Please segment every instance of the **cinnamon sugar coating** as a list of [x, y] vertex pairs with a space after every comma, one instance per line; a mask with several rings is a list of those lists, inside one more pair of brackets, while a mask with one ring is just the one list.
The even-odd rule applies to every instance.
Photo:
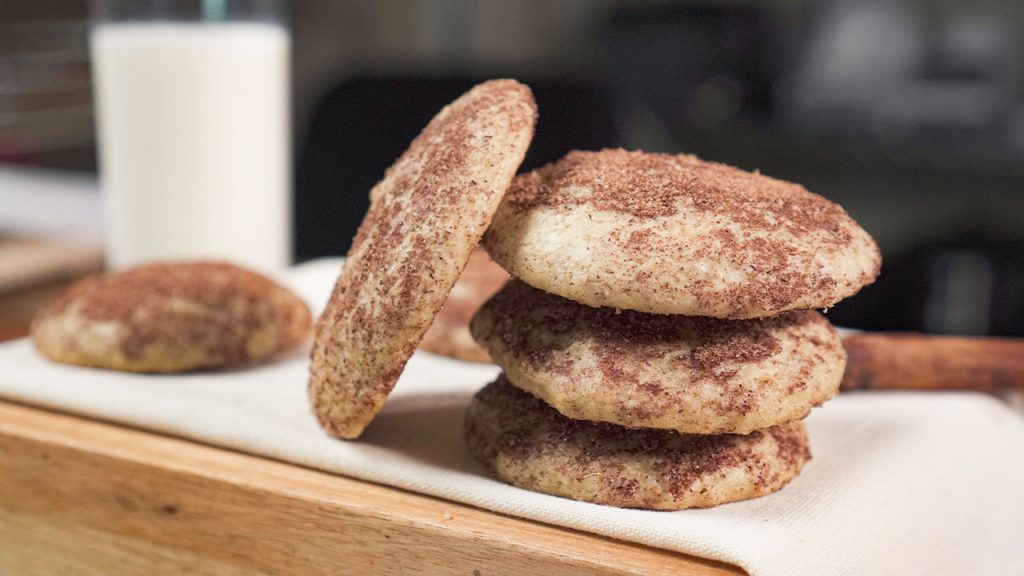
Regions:
[[745, 433], [804, 418], [811, 409], [837, 394], [845, 365], [845, 354], [837, 332], [822, 315], [814, 311], [797, 311], [766, 319], [736, 321], [703, 317], [658, 315], [585, 306], [512, 280], [480, 309], [471, 325], [473, 335], [503, 369], [511, 383], [542, 398], [566, 417], [615, 423], [626, 427], [669, 429], [692, 434]]
[[314, 412], [323, 428], [332, 436], [356, 439], [382, 406], [407, 361], [441, 307], [490, 221], [526, 152], [536, 120], [536, 107], [528, 87], [511, 80], [497, 80], [478, 85], [441, 111], [388, 171], [371, 193], [372, 203], [359, 229], [327, 307], [316, 324], [308, 390]]
[[268, 359], [296, 346], [308, 338], [312, 322], [308, 307], [291, 291], [258, 274], [231, 264], [219, 262], [180, 262], [148, 265], [83, 279], [41, 310], [33, 321], [31, 335], [37, 348], [50, 359], [64, 363], [126, 371], [167, 373], [209, 368], [232, 367]]
[[629, 429], [609, 424], [568, 419], [538, 399], [508, 383], [503, 375], [476, 394], [468, 409], [464, 426], [468, 450], [501, 480], [521, 488], [579, 500], [622, 507], [664, 510], [704, 507], [761, 496], [778, 490], [796, 476], [811, 457], [805, 427], [801, 421], [760, 430], [747, 435], [690, 436], [666, 430]]
[[516, 178], [484, 239], [485, 247], [502, 267], [535, 287], [593, 306], [605, 306], [649, 312], [741, 319], [771, 316], [788, 310], [826, 308], [853, 294], [876, 278], [881, 260], [875, 241], [840, 207], [795, 184], [685, 155], [654, 154], [617, 150], [594, 152], [573, 151], [557, 162]]
[[473, 251], [465, 268], [438, 314], [420, 342], [419, 349], [462, 360], [484, 363], [491, 363], [491, 356], [473, 340], [469, 330], [470, 320], [483, 303], [496, 293], [509, 278], [508, 273], [495, 263], [481, 247]]

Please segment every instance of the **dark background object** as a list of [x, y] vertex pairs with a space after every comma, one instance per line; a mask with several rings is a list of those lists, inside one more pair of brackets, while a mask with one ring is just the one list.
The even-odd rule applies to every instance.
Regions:
[[1021, 336], [1021, 320], [1024, 316], [1024, 243], [994, 240], [976, 236], [922, 244], [885, 262], [877, 283], [862, 290], [856, 297], [841, 303], [828, 313], [830, 320], [839, 325], [856, 325], [868, 330], [887, 331], [901, 331], [912, 325], [917, 330], [939, 334]]
[[[385, 171], [438, 111], [482, 79], [461, 78], [356, 78], [341, 83], [331, 90], [316, 108], [299, 155], [296, 173], [296, 249], [301, 258], [345, 253], [369, 203], [369, 191], [382, 177]], [[569, 80], [540, 80], [529, 82], [541, 113], [533, 140], [522, 168], [526, 170], [554, 161], [573, 148], [596, 149], [621, 145], [612, 124], [613, 111], [606, 97], [607, 91], [593, 85]]]
[[769, 116], [772, 106], [772, 86], [777, 72], [776, 33], [773, 29], [768, 14], [759, 8], [685, 4], [669, 5], [656, 8], [619, 8], [609, 21], [606, 34], [609, 52], [608, 71], [613, 80], [621, 110], [626, 115], [650, 113], [671, 130], [693, 125], [707, 127], [738, 121], [763, 123]]

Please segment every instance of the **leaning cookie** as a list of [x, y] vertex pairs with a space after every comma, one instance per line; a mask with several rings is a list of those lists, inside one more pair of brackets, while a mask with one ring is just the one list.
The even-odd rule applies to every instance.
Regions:
[[357, 438], [381, 408], [405, 366], [446, 299], [489, 223], [526, 153], [536, 121], [536, 106], [529, 88], [512, 80], [494, 80], [478, 85], [439, 112], [371, 192], [372, 203], [358, 231], [327, 306], [316, 323], [308, 389], [313, 410], [322, 428], [331, 436], [349, 439]]
[[874, 241], [841, 207], [794, 184], [689, 156], [606, 150], [598, 152], [572, 152], [557, 162], [516, 178], [484, 238], [484, 245], [496, 262], [515, 276], [536, 287], [585, 304], [650, 312], [739, 319], [767, 317], [789, 310], [827, 308], [873, 281], [879, 272], [880, 254]]
[[741, 321], [699, 317], [657, 315], [586, 306], [541, 291], [513, 279], [479, 310], [471, 325], [473, 335], [503, 369], [513, 384], [538, 396], [569, 418], [609, 422], [628, 427], [669, 429], [694, 434], [745, 433], [799, 419], [838, 392], [845, 365], [845, 354], [837, 332], [818, 311], [797, 311], [766, 319]]
[[760, 496], [777, 491], [798, 474], [811, 455], [803, 422], [796, 422], [742, 435], [699, 436], [660, 430], [632, 430], [608, 424], [567, 419], [533, 396], [510, 385], [503, 376], [477, 393], [467, 410], [465, 434], [468, 450], [501, 480], [521, 488], [573, 499], [621, 507], [666, 510], [706, 507]]
[[469, 324], [474, 314], [484, 302], [494, 295], [509, 278], [508, 274], [490, 258], [482, 248], [478, 248], [472, 253], [464, 270], [450, 293], [446, 302], [423, 337], [419, 345], [421, 350], [462, 360], [484, 363], [491, 363], [491, 357], [482, 347], [475, 342], [469, 331]]
[[85, 279], [74, 284], [62, 295], [42, 309], [33, 321], [31, 336], [37, 348], [50, 359], [62, 363], [135, 372], [170, 373], [201, 369], [234, 367], [268, 359], [296, 346], [308, 337], [311, 327], [311, 315], [305, 303], [289, 290], [258, 274], [231, 264], [216, 262], [183, 262], [148, 265]]

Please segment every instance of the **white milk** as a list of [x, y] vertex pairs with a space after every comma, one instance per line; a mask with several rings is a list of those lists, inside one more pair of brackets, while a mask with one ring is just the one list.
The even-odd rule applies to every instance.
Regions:
[[279, 268], [290, 263], [290, 167], [288, 75], [289, 35], [282, 26], [253, 23], [115, 23], [98, 25], [90, 35], [99, 130], [101, 181], [104, 195], [107, 262], [113, 269], [155, 259], [222, 258], [263, 269]]

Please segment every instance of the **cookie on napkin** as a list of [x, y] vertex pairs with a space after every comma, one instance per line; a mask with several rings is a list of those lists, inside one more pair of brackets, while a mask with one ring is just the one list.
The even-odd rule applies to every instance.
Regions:
[[512, 80], [493, 80], [477, 86], [443, 109], [414, 141], [371, 192], [372, 204], [358, 231], [326, 309], [316, 323], [308, 392], [314, 412], [324, 430], [332, 436], [349, 439], [358, 437], [380, 408], [459, 276], [487, 227], [524, 157], [533, 135], [537, 112], [530, 88]]
[[566, 418], [537, 398], [509, 384], [503, 375], [476, 394], [466, 414], [465, 435], [469, 451], [501, 480], [522, 488], [572, 499], [622, 507], [664, 510], [704, 507], [761, 496], [777, 491], [795, 477], [811, 457], [804, 422], [795, 422], [752, 432], [748, 435], [685, 435], [666, 430], [634, 429]]
[[475, 312], [509, 280], [509, 274], [495, 263], [482, 248], [477, 248], [471, 255], [466, 267], [431, 326], [427, 331], [419, 345], [420, 349], [433, 353], [471, 362], [490, 363], [491, 357], [487, 351], [474, 341], [469, 329], [470, 322]]
[[268, 359], [294, 347], [307, 339], [312, 322], [307, 305], [288, 289], [254, 272], [224, 262], [177, 262], [147, 265], [83, 279], [74, 284], [63, 294], [39, 311], [31, 327], [31, 336], [38, 350], [52, 360], [63, 363], [133, 372], [170, 373], [209, 368], [228, 368]]

